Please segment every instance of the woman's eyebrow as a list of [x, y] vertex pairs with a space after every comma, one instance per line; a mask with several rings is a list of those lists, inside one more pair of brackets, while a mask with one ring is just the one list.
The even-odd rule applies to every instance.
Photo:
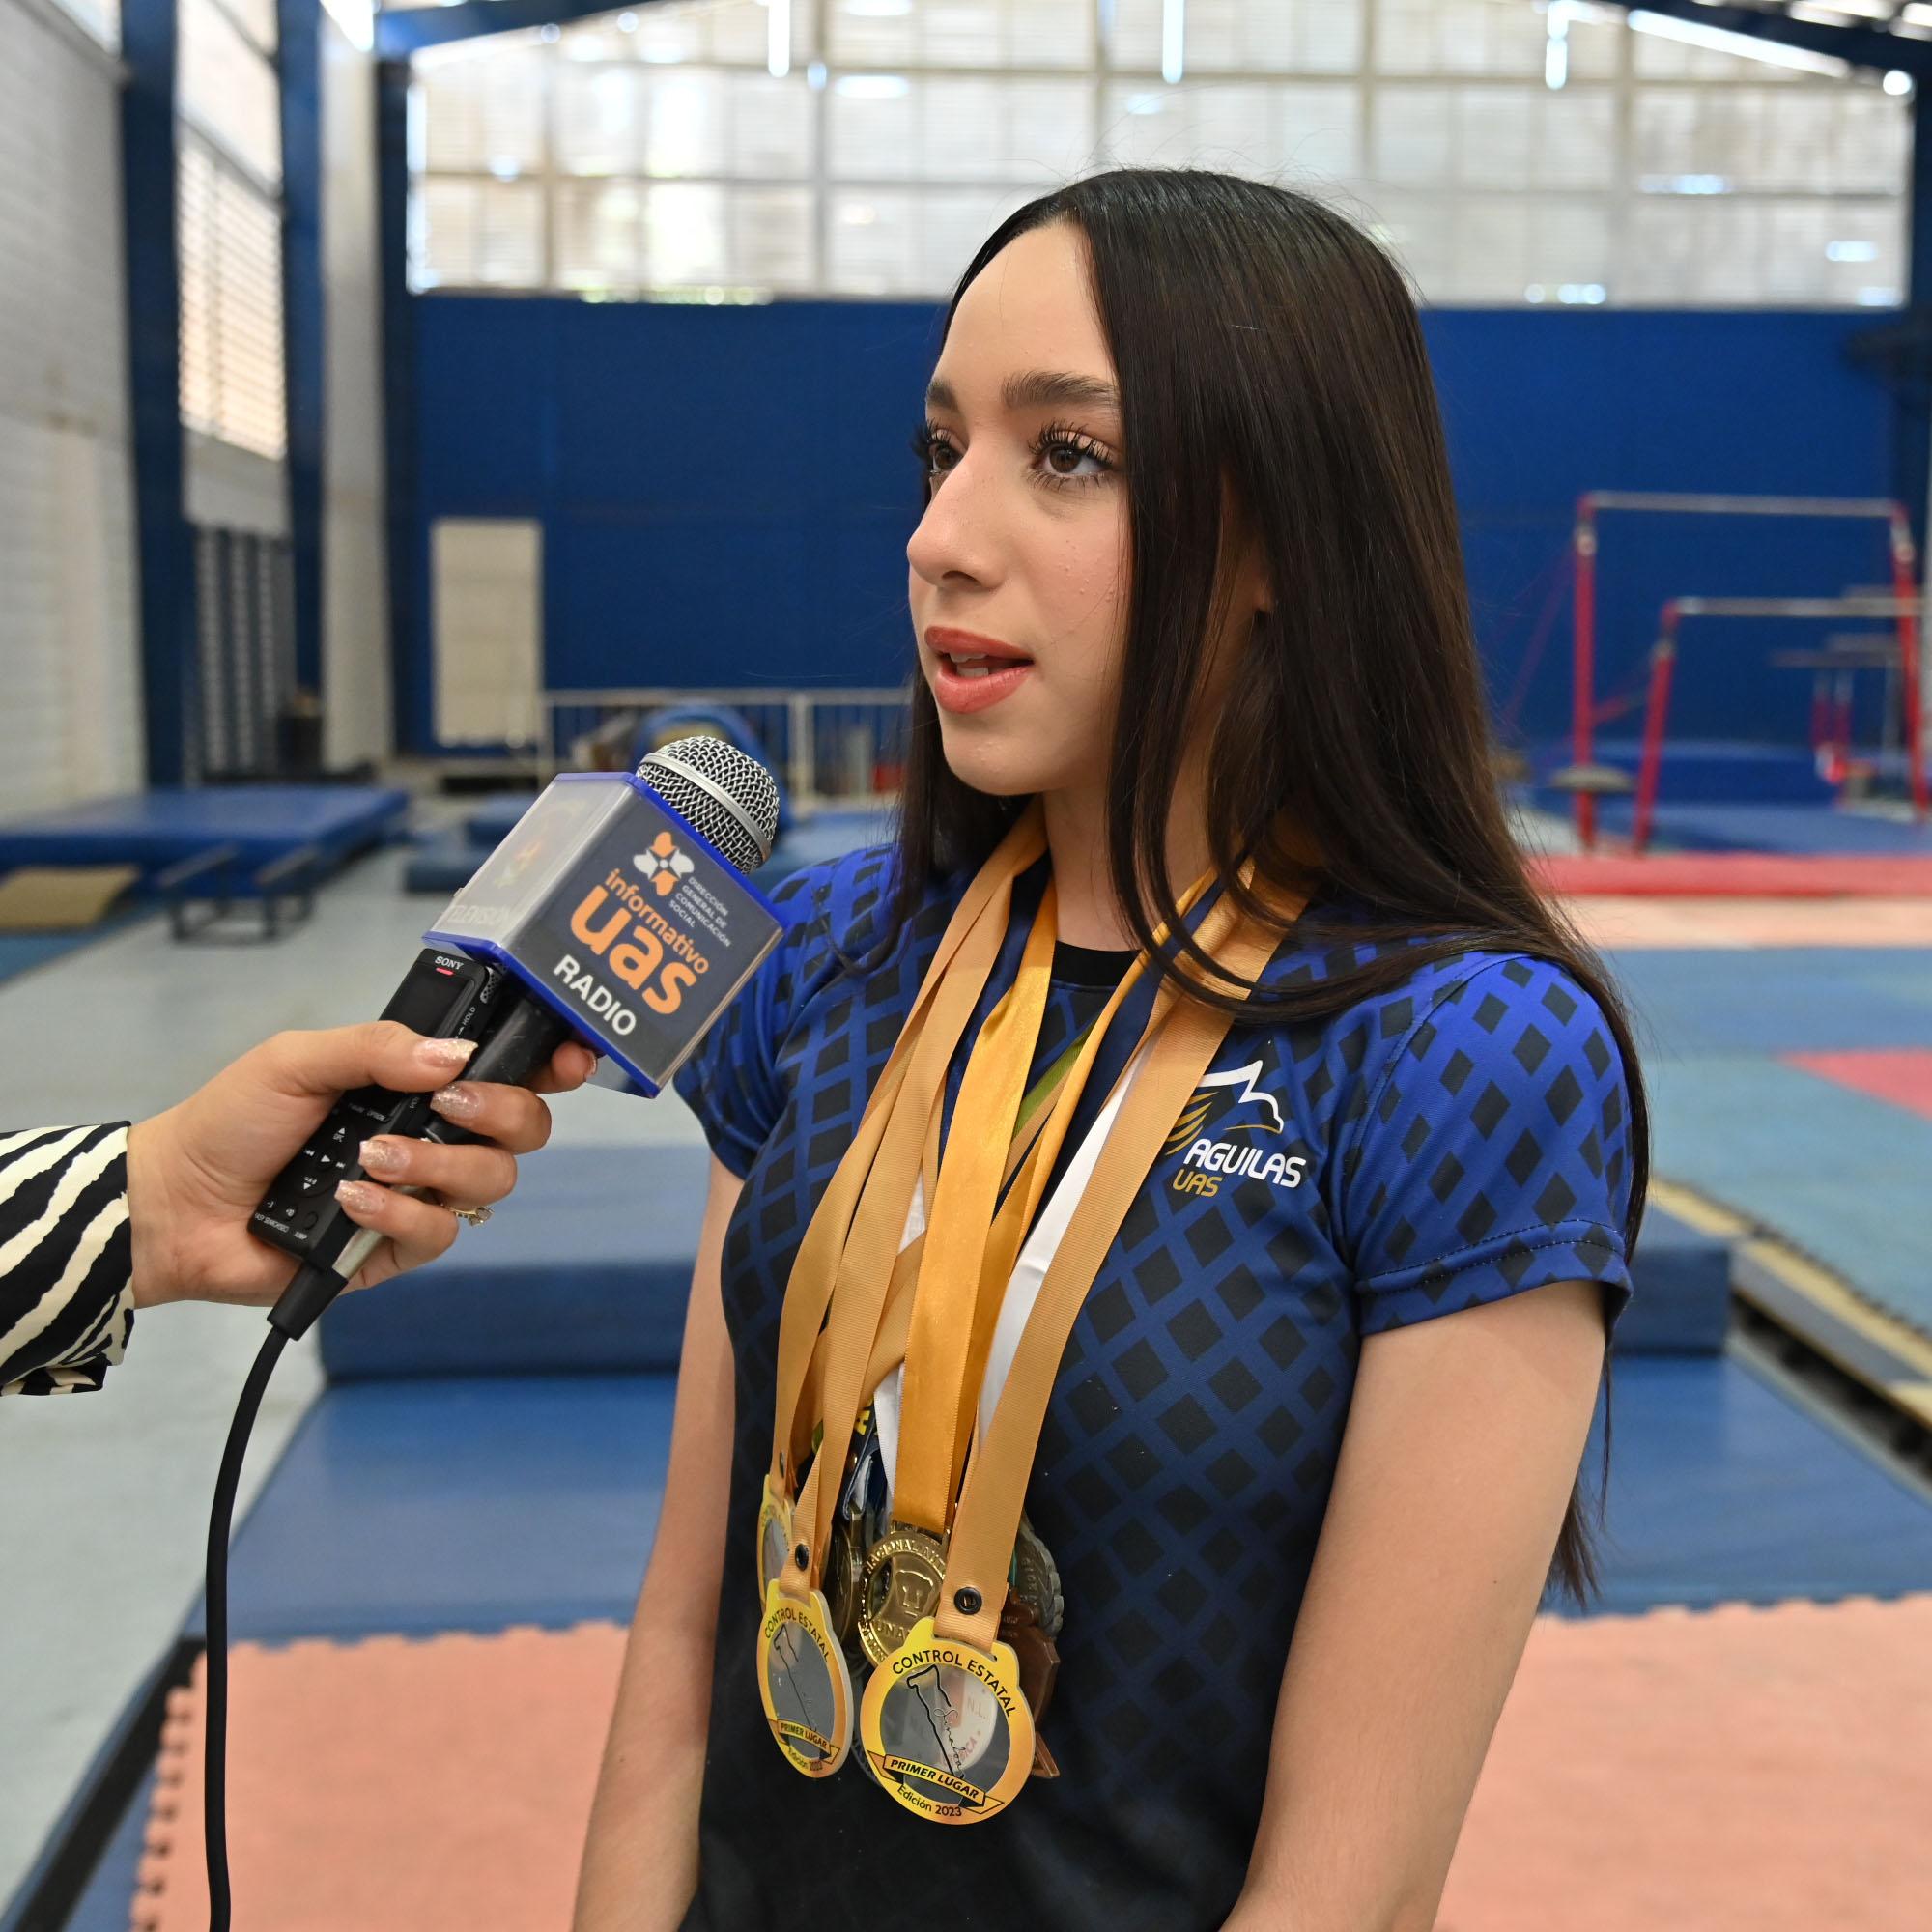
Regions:
[[[1121, 400], [1116, 385], [1099, 378], [1067, 372], [1034, 370], [1009, 375], [1003, 385], [1002, 399], [1007, 412], [1014, 412], [1033, 408], [1059, 406], [1117, 411]], [[935, 378], [927, 384], [926, 406], [961, 413], [955, 392], [943, 379]]]

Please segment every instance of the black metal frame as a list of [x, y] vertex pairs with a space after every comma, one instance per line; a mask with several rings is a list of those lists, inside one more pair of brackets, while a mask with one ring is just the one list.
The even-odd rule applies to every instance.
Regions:
[[[240, 847], [230, 842], [189, 856], [162, 871], [154, 881], [155, 890], [166, 899], [173, 937], [179, 943], [270, 943], [303, 923], [313, 912], [315, 890], [323, 870], [324, 854], [316, 844], [300, 846], [257, 867], [248, 877], [249, 893], [239, 895], [236, 883], [242, 857]], [[237, 901], [259, 907], [259, 921], [237, 913]]]

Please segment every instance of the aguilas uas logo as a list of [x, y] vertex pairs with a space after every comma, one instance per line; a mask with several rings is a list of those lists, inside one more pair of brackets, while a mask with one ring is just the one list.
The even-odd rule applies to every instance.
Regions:
[[660, 896], [668, 895], [680, 880], [694, 872], [694, 862], [682, 851], [668, 829], [660, 832], [646, 852], [634, 855], [633, 863], [642, 877], [649, 882]]
[[[1309, 1157], [1304, 1154], [1286, 1155], [1266, 1145], [1283, 1137], [1287, 1127], [1279, 1102], [1258, 1085], [1264, 1064], [1258, 1060], [1244, 1066], [1202, 1078], [1163, 1147], [1164, 1156], [1186, 1149], [1171, 1185], [1177, 1193], [1215, 1196], [1224, 1176], [1259, 1178], [1280, 1187], [1294, 1188], [1303, 1180]], [[1210, 1130], [1228, 1138], [1210, 1138]]]

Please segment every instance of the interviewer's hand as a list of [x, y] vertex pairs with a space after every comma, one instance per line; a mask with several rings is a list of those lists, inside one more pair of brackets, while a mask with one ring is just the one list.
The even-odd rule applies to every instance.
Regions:
[[[537, 1094], [571, 1091], [587, 1079], [596, 1063], [588, 1049], [572, 1042], [560, 1047], [533, 1091], [497, 1084], [456, 1084], [470, 1043], [427, 1040], [395, 1022], [377, 1021], [328, 1031], [282, 1033], [240, 1058], [177, 1106], [129, 1129], [128, 1208], [135, 1304], [188, 1299], [270, 1305], [295, 1273], [296, 1261], [252, 1236], [248, 1217], [275, 1176], [298, 1152], [342, 1093], [373, 1083], [400, 1092], [439, 1091], [437, 1110], [491, 1143], [443, 1147], [415, 1139], [379, 1136], [360, 1157], [371, 1175], [383, 1151], [397, 1157], [382, 1179], [434, 1190], [449, 1203], [468, 1208], [500, 1201], [516, 1183], [515, 1155], [535, 1151], [549, 1139], [551, 1114]], [[349, 1286], [370, 1286], [439, 1256], [453, 1242], [460, 1225], [447, 1208], [364, 1180], [341, 1204], [354, 1221], [387, 1236]]]

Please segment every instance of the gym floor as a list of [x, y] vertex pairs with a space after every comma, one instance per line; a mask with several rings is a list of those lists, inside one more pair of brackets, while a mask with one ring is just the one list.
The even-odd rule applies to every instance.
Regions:
[[[1565, 1925], [1894, 1927], [1932, 1873], [1918, 1826], [1932, 1796], [1918, 1738], [1932, 1725], [1932, 1467], [1911, 1429], [1892, 1432], [1762, 1322], [1738, 1322], [1730, 1350], [1748, 1376], [1694, 1387], [1662, 1362], [1627, 1396], [1640, 1520], [1611, 1513], [1631, 1569], [1605, 1616], [1541, 1618], [1485, 1773], [1442, 1912], [1443, 1932], [1546, 1927], [1551, 1888], [1579, 1901]], [[1932, 1422], [1932, 903], [1920, 900], [1582, 897], [1570, 902], [1586, 932], [1606, 949], [1634, 1005], [1654, 1099], [1660, 1203], [1753, 1253], [1763, 1240], [1892, 1364], [1895, 1382]], [[131, 1692], [176, 1637], [197, 1594], [208, 1489], [236, 1391], [258, 1344], [259, 1314], [185, 1307], [150, 1314], [104, 1397], [7, 1406], [8, 1461], [35, 1476], [0, 1491], [0, 1536], [37, 1557], [13, 1571], [0, 1698], [14, 1735], [0, 1769], [0, 1896], [23, 1876]], [[64, 1058], [17, 1069], [14, 1106], [22, 1119], [119, 1118], [163, 1108], [222, 1061], [278, 1027], [332, 1024], [378, 1009], [431, 906], [400, 893], [401, 851], [365, 858], [326, 890], [300, 947], [177, 947], [150, 921], [0, 983], [0, 1030], [73, 1041]], [[403, 1654], [394, 1638], [241, 1647], [238, 1698], [277, 1704], [274, 1754], [326, 1745], [345, 1710], [390, 1708], [394, 1669], [412, 1673], [420, 1709], [511, 1696], [521, 1704], [522, 1764], [547, 1763], [551, 1856], [514, 1861], [529, 1896], [492, 1923], [542, 1925], [566, 1883], [598, 1725], [582, 1716], [607, 1697], [621, 1645], [608, 1614], [574, 1631], [434, 1637]], [[607, 1149], [697, 1142], [689, 1113], [591, 1088], [556, 1102], [556, 1142]], [[255, 1437], [243, 1508], [323, 1386], [311, 1344], [279, 1371]], [[1733, 1547], [1704, 1520], [1666, 1520], [1674, 1456], [1717, 1471], [1744, 1533]], [[152, 1785], [139, 1794], [91, 1897], [109, 1922], [126, 1911]], [[181, 1884], [144, 1897], [147, 1925], [192, 1923], [195, 1894]], [[1768, 1578], [1752, 1519], [1797, 1528]], [[1524, 838], [1547, 852], [1569, 847], [1561, 824], [1525, 815]], [[249, 1850], [244, 1807], [235, 1857], [288, 1864], [287, 1847]], [[391, 1765], [378, 1805], [401, 1804], [409, 1760]], [[416, 1739], [411, 1756], [465, 1748], [442, 1731]], [[177, 1778], [199, 1747], [185, 1732], [171, 1741]], [[245, 1789], [250, 1743], [238, 1728], [236, 1790]], [[535, 1712], [578, 1714], [554, 1736]], [[410, 1895], [392, 1860], [384, 1896]], [[424, 1672], [451, 1692], [422, 1702]], [[470, 1796], [515, 1807], [528, 1793]]]

